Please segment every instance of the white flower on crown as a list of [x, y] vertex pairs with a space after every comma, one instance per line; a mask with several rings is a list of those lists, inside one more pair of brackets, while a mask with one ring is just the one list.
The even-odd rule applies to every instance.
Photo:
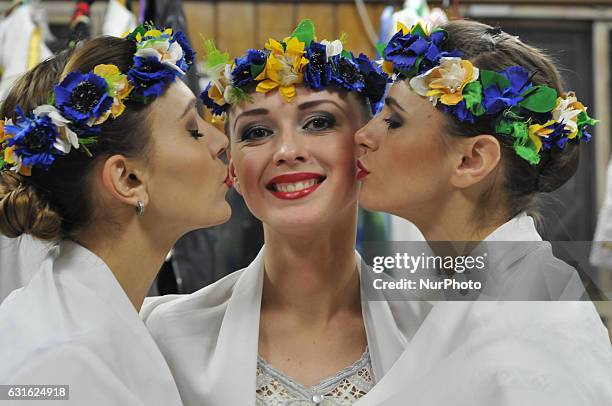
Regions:
[[149, 57], [154, 57], [163, 64], [168, 66], [183, 74], [185, 73], [177, 66], [177, 62], [183, 58], [183, 52], [182, 48], [178, 42], [172, 42], [168, 39], [156, 39], [146, 41], [137, 49], [135, 56], [146, 58]]
[[419, 95], [428, 97], [435, 106], [439, 100], [446, 105], [454, 105], [458, 103], [463, 99], [462, 92], [464, 87], [469, 83], [478, 79], [479, 75], [479, 70], [468, 61], [455, 57], [444, 57], [440, 59], [440, 64], [423, 74], [413, 77], [409, 82], [412, 89]]
[[322, 40], [320, 43], [326, 47], [326, 54], [327, 60], [328, 60], [334, 56], [339, 55], [342, 53], [343, 49], [343, 45], [341, 41], [339, 40], [330, 41], [326, 40]]
[[43, 105], [33, 109], [33, 114], [39, 117], [47, 115], [58, 128], [60, 135], [54, 142], [54, 147], [58, 150], [66, 154], [70, 153], [71, 147], [78, 149], [79, 147], [79, 143], [77, 134], [69, 128], [70, 121], [62, 116], [58, 110], [53, 105]]
[[577, 120], [578, 116], [581, 112], [586, 111], [586, 109], [577, 99], [573, 92], [569, 92], [563, 97], [558, 97], [556, 107], [552, 112], [554, 121], [565, 124], [565, 130], [570, 132], [568, 138], [574, 138], [578, 132]]

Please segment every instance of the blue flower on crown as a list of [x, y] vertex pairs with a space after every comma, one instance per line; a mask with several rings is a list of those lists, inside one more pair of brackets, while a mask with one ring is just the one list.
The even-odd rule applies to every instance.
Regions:
[[191, 47], [185, 34], [181, 30], [174, 35], [174, 39], [181, 47], [183, 51], [183, 57], [177, 62], [177, 66], [184, 72], [186, 73], [189, 69], [193, 63], [195, 58], [195, 53]]
[[337, 55], [332, 57], [331, 64], [331, 83], [335, 84], [342, 89], [349, 91], [354, 91], [361, 92], [365, 85], [363, 76], [359, 70], [359, 66], [352, 60], [342, 55]]
[[507, 108], [515, 106], [524, 99], [521, 94], [532, 86], [529, 82], [529, 73], [525, 68], [518, 66], [512, 66], [498, 73], [503, 76], [510, 82], [510, 86], [501, 89], [495, 84], [488, 87], [483, 90], [483, 106], [486, 110], [486, 114], [495, 114]]
[[369, 100], [373, 114], [377, 114], [382, 108], [384, 104], [384, 98], [386, 91], [386, 86], [389, 80], [388, 76], [384, 73], [380, 67], [372, 62], [366, 55], [361, 54], [354, 60], [357, 65], [364, 79], [365, 86], [362, 92]]
[[133, 93], [144, 98], [155, 97], [161, 96], [164, 92], [167, 86], [173, 82], [179, 73], [174, 69], [169, 68], [154, 57], [134, 57], [134, 64], [127, 74], [129, 80], [135, 87]]
[[108, 111], [113, 103], [113, 99], [108, 95], [108, 86], [106, 81], [98, 75], [91, 73], [82, 74], [78, 70], [67, 75], [65, 79], [58, 85], [54, 86], [55, 98], [55, 105], [65, 118], [73, 122], [85, 124], [91, 126], [96, 119], [102, 116], [104, 112]]
[[16, 108], [17, 117], [16, 124], [5, 126], [5, 133], [14, 135], [7, 140], [8, 147], [14, 147], [14, 152], [21, 160], [21, 164], [26, 167], [48, 168], [55, 160], [56, 156], [63, 155], [63, 152], [56, 148], [55, 144], [60, 134], [58, 129], [49, 116], [37, 116], [24, 114], [20, 107]]
[[452, 106], [447, 105], [443, 105], [443, 109], [445, 113], [449, 113], [453, 115], [458, 121], [463, 122], [467, 122], [471, 124], [475, 124], [476, 120], [476, 116], [468, 109], [466, 105], [465, 100], [463, 100], [456, 105]]
[[328, 62], [327, 57], [326, 46], [318, 42], [312, 41], [306, 50], [305, 55], [309, 62], [304, 69], [304, 80], [311, 89], [318, 90], [322, 89], [329, 85], [332, 75], [332, 70], [331, 66]]
[[399, 30], [391, 39], [384, 50], [383, 55], [385, 60], [393, 63], [394, 70], [399, 73], [404, 73], [405, 76], [415, 76], [423, 73], [436, 66], [442, 57], [461, 57], [459, 50], [447, 51], [441, 50], [441, 46], [447, 40], [447, 33], [441, 30], [432, 32], [427, 39], [426, 33], [412, 33], [408, 32], [404, 34], [404, 30]]
[[249, 84], [254, 81], [251, 68], [252, 65], [259, 66], [263, 69], [266, 63], [267, 55], [265, 52], [257, 49], [249, 49], [245, 56], [235, 59], [235, 67], [232, 72], [232, 78], [234, 86], [241, 87], [247, 86]]

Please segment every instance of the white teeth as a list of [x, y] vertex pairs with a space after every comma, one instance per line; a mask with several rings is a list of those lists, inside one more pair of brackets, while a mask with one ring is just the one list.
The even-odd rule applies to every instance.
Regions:
[[317, 183], [317, 179], [311, 179], [307, 180], [293, 183], [282, 183], [274, 184], [273, 187], [275, 191], [284, 192], [294, 192], [309, 188], [313, 186]]

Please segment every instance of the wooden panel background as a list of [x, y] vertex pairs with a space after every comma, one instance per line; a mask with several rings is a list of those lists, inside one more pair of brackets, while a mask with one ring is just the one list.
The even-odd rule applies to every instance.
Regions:
[[[346, 3], [282, 3], [251, 1], [220, 1], [216, 2], [186, 1], [184, 4], [190, 38], [196, 50], [202, 56], [202, 37], [214, 39], [219, 49], [229, 52], [231, 57], [242, 55], [246, 49], [254, 47], [262, 48], [269, 37], [281, 39], [288, 35], [302, 18], [310, 18], [315, 23], [318, 39], [337, 39], [344, 31], [348, 39], [347, 48], [357, 54], [363, 52], [371, 56], [376, 52], [367, 34], [354, 4]], [[378, 33], [380, 25], [380, 15], [385, 5], [378, 3], [368, 3], [366, 7], [373, 26]]]

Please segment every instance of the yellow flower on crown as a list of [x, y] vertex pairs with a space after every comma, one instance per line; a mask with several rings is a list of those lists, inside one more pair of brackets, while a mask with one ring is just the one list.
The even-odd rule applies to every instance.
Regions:
[[470, 61], [454, 57], [445, 57], [440, 59], [440, 65], [421, 75], [413, 77], [409, 83], [413, 90], [420, 95], [429, 97], [435, 106], [439, 100], [442, 104], [449, 105], [455, 105], [462, 101], [463, 97], [462, 93], [465, 86], [469, 83], [477, 80], [479, 76], [479, 72], [478, 68], [474, 67]]
[[556, 123], [555, 120], [550, 120], [542, 124], [534, 124], [530, 125], [528, 129], [528, 133], [529, 137], [535, 146], [537, 152], [541, 151], [542, 143], [542, 138], [546, 138], [555, 131], [549, 127]]
[[259, 81], [256, 90], [258, 92], [265, 93], [278, 87], [281, 94], [289, 103], [296, 95], [295, 85], [303, 82], [303, 68], [308, 64], [308, 60], [303, 56], [305, 44], [294, 37], [285, 40], [285, 46], [271, 38], [264, 47], [272, 52], [267, 58], [265, 68], [255, 80]]
[[133, 85], [128, 80], [126, 75], [121, 73], [119, 69], [116, 65], [105, 64], [101, 64], [94, 67], [93, 73], [103, 78], [107, 83], [109, 91], [109, 96], [113, 98], [113, 103], [110, 109], [101, 116], [94, 124], [95, 125], [103, 123], [112, 114], [113, 118], [119, 117], [125, 109], [125, 105], [122, 101], [127, 98], [133, 89]]

